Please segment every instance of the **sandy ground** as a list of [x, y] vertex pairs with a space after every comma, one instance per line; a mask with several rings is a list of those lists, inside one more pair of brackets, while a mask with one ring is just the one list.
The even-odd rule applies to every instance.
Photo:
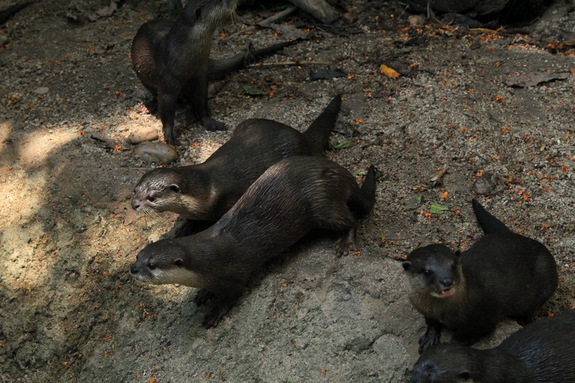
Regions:
[[[134, 282], [127, 271], [137, 252], [147, 243], [172, 234], [176, 215], [139, 216], [129, 206], [132, 189], [142, 174], [156, 166], [136, 158], [130, 145], [107, 148], [92, 137], [119, 141], [131, 132], [162, 127], [156, 116], [139, 112], [147, 96], [132, 70], [128, 50], [137, 28], [145, 21], [168, 12], [164, 1], [127, 2], [114, 11], [107, 2], [42, 0], [17, 13], [0, 31], [9, 40], [0, 50], [0, 218], [0, 382], [142, 382], [153, 383], [211, 381], [246, 382], [400, 382], [417, 357], [417, 340], [424, 330], [424, 319], [410, 305], [399, 259], [418, 246], [440, 241], [465, 250], [481, 235], [468, 203], [475, 196], [513, 229], [544, 242], [554, 254], [560, 271], [560, 288], [540, 315], [575, 307], [575, 186], [575, 86], [574, 47], [566, 42], [575, 30], [575, 17], [570, 4], [559, 2], [534, 24], [517, 33], [434, 25], [410, 26], [400, 5], [378, 1], [354, 0], [347, 5], [347, 18], [327, 27], [319, 25], [299, 12], [268, 29], [255, 28], [253, 23], [279, 10], [254, 6], [223, 27], [216, 38], [214, 56], [224, 56], [240, 51], [250, 41], [261, 46], [289, 38], [307, 37], [306, 41], [214, 85], [210, 105], [214, 117], [233, 127], [248, 117], [271, 118], [303, 130], [337, 92], [343, 94], [344, 105], [327, 156], [360, 177], [371, 163], [380, 170], [375, 211], [359, 228], [359, 251], [337, 259], [333, 254], [334, 238], [309, 238], [255, 274], [247, 293], [216, 329], [206, 330], [199, 325], [206, 309], [192, 305], [193, 289], [176, 286], [147, 286]], [[183, 144], [176, 165], [201, 162], [230, 137], [231, 132], [205, 132], [183, 107], [176, 116]], [[499, 182], [489, 198], [475, 194], [473, 184], [482, 173], [493, 173]], [[482, 346], [491, 346], [518, 326], [507, 321]], [[327, 69], [344, 71], [344, 77], [311, 80], [312, 72]], [[402, 75], [392, 80], [379, 71], [382, 63], [399, 71]], [[449, 166], [440, 186], [432, 187], [431, 178], [444, 166]], [[543, 75], [545, 82], [519, 83], [520, 75], [534, 81], [534, 74]], [[440, 214], [430, 210], [435, 203], [449, 208]], [[263, 91], [263, 96], [248, 95], [250, 88]], [[12, 3], [2, 0], [0, 9]]]

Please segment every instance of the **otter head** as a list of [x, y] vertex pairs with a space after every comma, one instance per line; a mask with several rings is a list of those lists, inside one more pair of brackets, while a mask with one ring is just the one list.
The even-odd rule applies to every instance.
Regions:
[[234, 12], [238, 4], [238, 0], [190, 0], [186, 6], [182, 15], [185, 19], [185, 22], [189, 24], [204, 24], [209, 25], [219, 21], [223, 16], [230, 15]]
[[187, 186], [187, 180], [175, 170], [167, 168], [159, 168], [146, 173], [140, 180], [134, 190], [134, 194], [131, 204], [134, 210], [145, 213], [171, 211], [192, 218], [194, 213], [190, 214], [190, 210], [195, 206], [190, 201], [192, 197], [186, 196]]
[[477, 382], [481, 380], [483, 366], [481, 362], [481, 355], [482, 351], [473, 349], [469, 347], [454, 343], [449, 344], [440, 344], [425, 351], [414, 365], [412, 378], [409, 383], [470, 383]]
[[412, 289], [412, 293], [419, 294], [429, 295], [436, 298], [447, 298], [453, 295], [458, 290], [462, 275], [459, 259], [460, 255], [459, 251], [454, 252], [444, 245], [437, 244], [433, 244], [425, 247], [419, 248], [411, 252], [403, 263], [403, 267], [409, 278], [410, 284]]
[[190, 269], [187, 261], [189, 256], [184, 248], [175, 241], [168, 239], [164, 239], [157, 242], [150, 244], [138, 253], [136, 262], [130, 268], [130, 273], [138, 280], [142, 282], [154, 284], [179, 284], [194, 287], [202, 287], [201, 279], [197, 273]]

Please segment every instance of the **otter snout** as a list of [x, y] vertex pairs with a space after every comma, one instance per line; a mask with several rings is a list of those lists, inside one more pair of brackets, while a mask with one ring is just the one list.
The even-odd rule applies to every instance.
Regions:
[[138, 200], [134, 199], [132, 199], [131, 204], [132, 208], [137, 211], [140, 208], [141, 204]]
[[444, 278], [440, 280], [440, 285], [445, 288], [451, 287], [453, 284], [453, 279], [451, 278]]

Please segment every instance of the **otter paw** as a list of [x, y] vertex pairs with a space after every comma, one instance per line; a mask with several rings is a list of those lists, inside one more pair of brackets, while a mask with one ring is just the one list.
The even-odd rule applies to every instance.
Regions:
[[428, 332], [420, 338], [418, 342], [419, 343], [419, 347], [418, 351], [420, 355], [421, 354], [426, 350], [431, 347], [439, 343], [440, 341], [439, 337], [435, 332], [431, 333]]
[[227, 130], [227, 126], [223, 123], [208, 117], [204, 117], [203, 119], [202, 117], [202, 124], [207, 130], [212, 131], [220, 131]]
[[181, 144], [179, 140], [174, 136], [173, 132], [164, 132], [164, 134], [165, 142], [169, 145], [176, 146], [180, 146]]
[[201, 326], [205, 327], [207, 329], [214, 327], [218, 327], [217, 326], [222, 317], [229, 311], [229, 307], [215, 307], [210, 313], [205, 316]]
[[346, 236], [345, 238], [341, 238], [336, 244], [335, 252], [338, 257], [344, 255], [348, 254], [354, 247], [355, 249], [355, 245], [354, 241], [350, 241]]
[[200, 289], [196, 294], [193, 300], [197, 307], [205, 304], [211, 299], [214, 298], [214, 294], [212, 293], [206, 289]]

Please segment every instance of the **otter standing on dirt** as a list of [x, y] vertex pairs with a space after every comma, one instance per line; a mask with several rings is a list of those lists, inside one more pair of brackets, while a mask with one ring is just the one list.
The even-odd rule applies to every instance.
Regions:
[[293, 41], [276, 44], [256, 51], [250, 46], [247, 51], [227, 59], [216, 61], [209, 59], [213, 35], [217, 26], [226, 17], [230, 17], [237, 4], [238, 0], [189, 0], [176, 21], [156, 20], [145, 23], [141, 26], [133, 40], [131, 51], [132, 64], [137, 75], [144, 86], [157, 98], [158, 110], [162, 122], [164, 137], [167, 143], [174, 145], [178, 143], [174, 129], [177, 100], [183, 95], [191, 104], [194, 111], [200, 119], [203, 126], [210, 130], [225, 130], [224, 124], [210, 118], [208, 106], [208, 81], [221, 78], [227, 73], [242, 67], [248, 62], [272, 53], [294, 43]]
[[457, 344], [440, 344], [425, 351], [415, 364], [411, 383], [422, 383], [435, 382], [450, 383], [465, 382], [500, 383], [575, 383], [575, 311], [571, 310], [554, 317], [541, 320], [526, 326], [510, 336], [496, 348], [485, 350], [479, 350]]
[[441, 331], [443, 326], [454, 331], [454, 339], [468, 343], [473, 342], [494, 330], [498, 322], [507, 317], [511, 317], [524, 324], [530, 321], [531, 315], [543, 305], [556, 289], [558, 280], [555, 260], [546, 247], [537, 241], [512, 232], [500, 221], [486, 211], [477, 201], [473, 200], [473, 208], [479, 224], [486, 234], [468, 250], [461, 252], [454, 252], [444, 245], [434, 244], [419, 248], [410, 253], [403, 265], [411, 286], [410, 300], [416, 309], [424, 315], [427, 326], [426, 334], [419, 339], [419, 353], [439, 342]]
[[357, 219], [365, 216], [372, 210], [375, 199], [375, 169], [371, 166], [360, 189], [354, 177], [344, 168], [324, 158], [308, 156], [294, 156], [285, 159], [272, 166], [255, 181], [233, 207], [212, 226], [206, 230], [191, 236], [175, 239], [164, 239], [149, 245], [138, 254], [136, 262], [131, 266], [130, 273], [141, 281], [156, 284], [178, 284], [201, 288], [195, 298], [195, 303], [200, 306], [210, 298], [215, 298], [217, 307], [204, 318], [203, 325], [207, 328], [215, 326], [241, 296], [251, 275], [263, 264], [298, 241], [312, 230], [317, 228], [348, 232], [338, 243], [336, 249], [338, 253], [344, 253], [354, 246]]
[[[247, 120], [238, 125], [231, 138], [208, 158], [203, 164], [172, 168], [159, 168], [146, 173], [135, 188], [131, 206], [136, 210], [142, 212], [155, 212], [170, 211], [178, 213], [189, 220], [214, 222], [233, 206], [245, 191], [267, 168], [285, 157], [296, 155], [319, 155], [327, 147], [329, 136], [334, 127], [341, 104], [341, 96], [337, 95], [306, 131], [302, 133], [286, 125], [271, 120], [261, 119], [253, 119]], [[179, 235], [186, 234], [190, 223], [181, 230]]]

